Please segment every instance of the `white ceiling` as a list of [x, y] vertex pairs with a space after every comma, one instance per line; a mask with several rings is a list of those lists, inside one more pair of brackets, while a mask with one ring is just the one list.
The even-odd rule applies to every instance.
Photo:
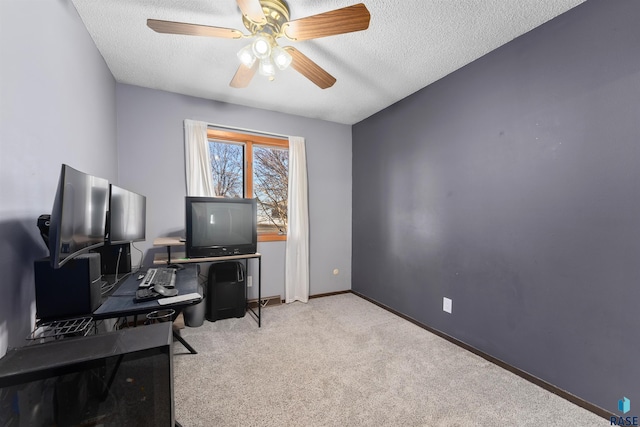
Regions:
[[[242, 23], [240, 11], [235, 0], [72, 0], [80, 16], [116, 80], [123, 83], [347, 124], [354, 124], [443, 77], [502, 45], [583, 2], [583, 0], [363, 0], [371, 15], [370, 27], [364, 31], [299, 42], [281, 38], [278, 44], [294, 46], [335, 77], [337, 81], [333, 87], [322, 90], [291, 68], [278, 73], [272, 83], [257, 73], [247, 88], [238, 89], [228, 86], [239, 64], [235, 53], [250, 41], [155, 33], [145, 25], [148, 18], [233, 28], [249, 34]], [[355, 4], [361, 0], [288, 0], [292, 20]]]

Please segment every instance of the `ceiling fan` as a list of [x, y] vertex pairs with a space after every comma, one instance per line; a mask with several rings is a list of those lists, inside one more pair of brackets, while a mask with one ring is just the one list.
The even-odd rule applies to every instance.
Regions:
[[237, 53], [241, 63], [230, 83], [231, 87], [240, 88], [248, 86], [256, 71], [273, 81], [276, 68], [284, 71], [289, 65], [323, 90], [330, 87], [337, 81], [334, 77], [298, 50], [291, 46], [278, 46], [277, 38], [284, 37], [292, 41], [300, 41], [364, 30], [368, 28], [371, 14], [362, 3], [290, 21], [289, 7], [285, 0], [236, 0], [242, 15], [243, 24], [251, 34], [247, 35], [236, 29], [153, 19], [147, 19], [147, 26], [158, 33], [191, 35], [235, 39], [254, 38], [253, 42], [243, 48]]

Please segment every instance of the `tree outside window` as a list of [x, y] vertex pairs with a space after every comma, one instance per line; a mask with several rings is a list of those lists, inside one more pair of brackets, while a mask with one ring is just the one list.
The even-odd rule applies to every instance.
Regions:
[[213, 130], [208, 131], [211, 168], [216, 197], [243, 197], [251, 195], [257, 199], [258, 211], [258, 236], [260, 241], [282, 240], [286, 238], [287, 225], [288, 181], [288, 141], [279, 139]]
[[215, 195], [221, 197], [228, 197], [235, 198], [244, 196], [243, 167], [244, 162], [243, 145], [219, 142], [209, 140], [209, 152], [210, 156]]
[[259, 146], [254, 146], [253, 159], [254, 157], [253, 168], [253, 193], [258, 201], [258, 217], [259, 231], [282, 234], [286, 234], [287, 227], [288, 179], [288, 149]]

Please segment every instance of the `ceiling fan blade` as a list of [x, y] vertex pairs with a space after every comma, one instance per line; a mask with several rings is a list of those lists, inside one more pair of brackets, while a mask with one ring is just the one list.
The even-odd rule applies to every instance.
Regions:
[[287, 22], [282, 25], [283, 34], [288, 38], [295, 41], [312, 39], [340, 34], [364, 30], [368, 28], [370, 20], [370, 13], [363, 3], [355, 5]]
[[147, 26], [158, 33], [175, 34], [214, 37], [236, 39], [242, 38], [244, 36], [242, 32], [238, 30], [220, 27], [207, 26], [203, 25], [178, 22], [151, 19], [147, 19]]
[[283, 47], [292, 57], [292, 61], [291, 65], [293, 68], [322, 89], [330, 88], [336, 81], [336, 79], [301, 52], [290, 46]]
[[265, 16], [261, 5], [258, 0], [237, 0], [237, 4], [245, 18], [255, 23], [260, 24], [265, 24], [267, 20]]
[[243, 64], [240, 65], [233, 78], [231, 82], [230, 81], [230, 86], [236, 88], [242, 88], [247, 87], [250, 82], [255, 74], [258, 66], [257, 60], [252, 67], [248, 67]]

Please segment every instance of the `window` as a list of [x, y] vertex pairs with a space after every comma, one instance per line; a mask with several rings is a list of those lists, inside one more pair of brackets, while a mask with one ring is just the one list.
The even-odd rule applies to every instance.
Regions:
[[255, 197], [258, 202], [258, 241], [286, 240], [287, 228], [288, 176], [288, 140], [212, 129], [208, 129], [209, 150], [215, 194], [222, 197]]

